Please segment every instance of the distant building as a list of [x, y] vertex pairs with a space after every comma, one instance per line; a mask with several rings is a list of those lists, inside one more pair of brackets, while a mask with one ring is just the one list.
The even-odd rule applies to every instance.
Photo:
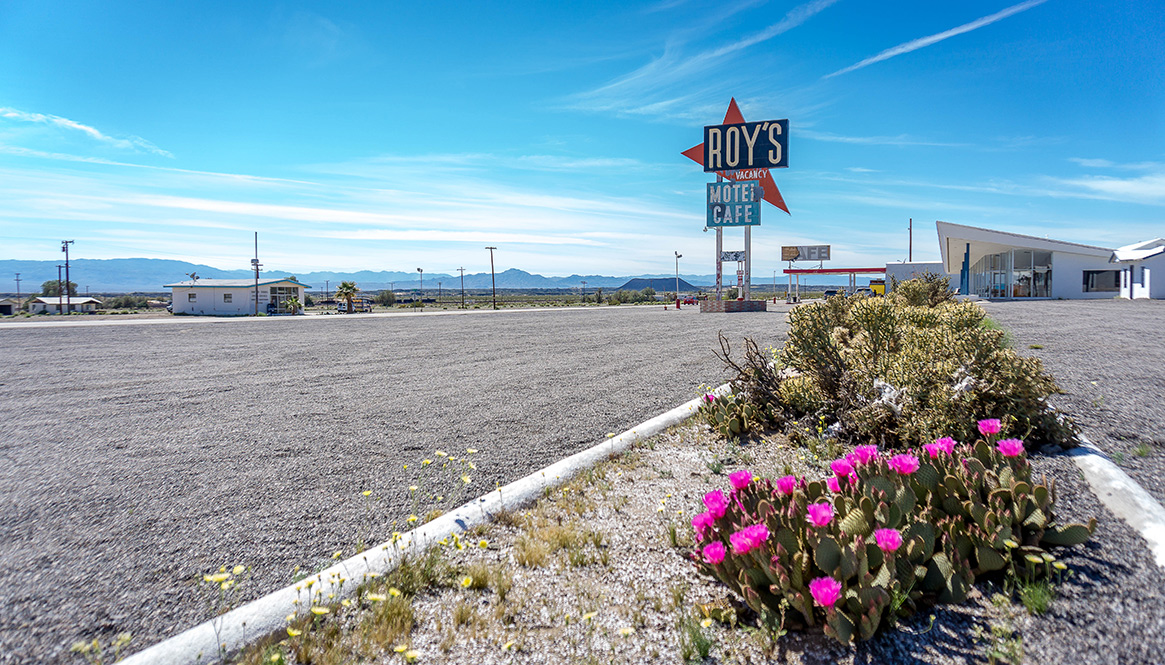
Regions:
[[172, 290], [172, 313], [178, 314], [224, 316], [238, 316], [254, 314], [258, 302], [258, 312], [276, 314], [289, 313], [285, 303], [293, 296], [303, 305], [305, 289], [312, 288], [291, 278], [258, 281], [257, 297], [255, 280], [237, 279], [205, 279], [201, 278], [163, 286]]
[[0, 300], [0, 315], [6, 316], [15, 314], [20, 311], [20, 301], [16, 298], [4, 298]]
[[953, 282], [961, 293], [988, 298], [1019, 299], [1042, 298], [1080, 299], [1117, 297], [1121, 294], [1121, 271], [1109, 263], [1114, 254], [1112, 249], [1013, 233], [953, 224], [939, 221], [937, 225], [943, 272], [959, 275]]
[[[1120, 286], [1120, 295], [1125, 298], [1136, 299], [1148, 298], [1159, 299], [1165, 298], [1165, 239], [1157, 238], [1152, 240], [1119, 248], [1113, 251], [1110, 262], [1121, 265]], [[1150, 280], [1153, 274], [1157, 275], [1157, 280]]]
[[942, 262], [903, 262], [901, 263], [887, 263], [885, 275], [885, 289], [887, 293], [891, 292], [894, 284], [900, 282], [919, 277], [926, 273], [931, 273], [949, 277], [951, 289], [957, 289], [959, 284], [958, 275], [951, 275], [944, 270]]
[[61, 314], [67, 312], [94, 313], [102, 303], [95, 298], [75, 296], [69, 297], [51, 297], [44, 296], [35, 298], [28, 307], [31, 313]]

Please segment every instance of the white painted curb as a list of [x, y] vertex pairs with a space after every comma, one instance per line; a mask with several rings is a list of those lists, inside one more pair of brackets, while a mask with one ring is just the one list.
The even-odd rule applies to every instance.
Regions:
[[[371, 576], [382, 575], [394, 569], [405, 555], [421, 552], [441, 540], [490, 520], [492, 515], [502, 511], [515, 511], [541, 497], [548, 489], [564, 483], [580, 472], [624, 451], [637, 441], [653, 436], [695, 415], [703, 397], [692, 400], [588, 449], [569, 457], [487, 494], [403, 535], [400, 541], [384, 543], [326, 569], [307, 579], [274, 592], [132, 655], [119, 662], [128, 665], [163, 664], [201, 664], [218, 662], [220, 653], [234, 654], [252, 641], [286, 630], [288, 614], [307, 612], [314, 591], [336, 594], [327, 602], [337, 602], [353, 593], [360, 584]], [[712, 392], [722, 396], [730, 390], [725, 383]], [[310, 592], [304, 585], [312, 579], [314, 583]]]
[[1081, 445], [1067, 451], [1081, 470], [1096, 496], [1113, 514], [1127, 523], [1144, 538], [1158, 565], [1165, 569], [1165, 508], [1081, 434]]

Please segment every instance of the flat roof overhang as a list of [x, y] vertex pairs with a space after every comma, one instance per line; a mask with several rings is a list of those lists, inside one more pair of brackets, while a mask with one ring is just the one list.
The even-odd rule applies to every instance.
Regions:
[[784, 274], [795, 275], [824, 275], [847, 274], [873, 274], [877, 273], [884, 274], [886, 271], [885, 267], [880, 268], [827, 268], [805, 269], [784, 269]]

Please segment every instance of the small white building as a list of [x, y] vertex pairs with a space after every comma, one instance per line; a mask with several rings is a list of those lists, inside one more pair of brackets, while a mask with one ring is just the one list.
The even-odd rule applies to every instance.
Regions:
[[237, 279], [205, 279], [199, 278], [163, 286], [172, 290], [172, 313], [177, 314], [223, 316], [239, 316], [255, 314], [256, 310], [260, 313], [273, 314], [290, 313], [285, 304], [288, 299], [294, 297], [303, 305], [305, 290], [311, 286], [302, 284], [293, 278], [259, 280], [257, 290], [255, 280]]
[[[1111, 263], [1122, 265], [1120, 279], [1120, 294], [1122, 298], [1137, 299], [1165, 299], [1165, 239], [1157, 238], [1152, 240], [1115, 249], [1110, 259]], [[1155, 281], [1150, 279], [1154, 272], [1158, 276]]]
[[98, 300], [90, 297], [73, 296], [69, 297], [56, 297], [42, 296], [34, 299], [29, 306], [30, 312], [34, 314], [42, 313], [55, 314], [61, 314], [67, 312], [94, 313], [102, 303]]
[[1026, 299], [1033, 298], [1086, 299], [1091, 298], [1112, 298], [1120, 295], [1121, 273], [1109, 260], [1114, 254], [1112, 249], [1007, 232], [960, 225], [939, 221], [937, 226], [943, 271], [959, 276], [952, 284], [958, 285], [960, 294], [971, 294], [986, 298]]
[[17, 314], [21, 308], [21, 304], [19, 299], [11, 297], [0, 299], [0, 316], [5, 316]]

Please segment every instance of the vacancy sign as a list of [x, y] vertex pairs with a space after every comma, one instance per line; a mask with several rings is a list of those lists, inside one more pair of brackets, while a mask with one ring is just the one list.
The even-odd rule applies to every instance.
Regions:
[[760, 181], [719, 182], [707, 184], [707, 215], [706, 226], [710, 228], [760, 225], [760, 205], [763, 195]]
[[[723, 129], [716, 139], [719, 143], [714, 147], [712, 160], [720, 159], [727, 165], [721, 170], [711, 168], [725, 179], [733, 181], [759, 180], [763, 191], [763, 199], [787, 213], [788, 209], [767, 165], [762, 164], [756, 168], [750, 168], [744, 164], [745, 159], [769, 161], [769, 151], [783, 169], [788, 166], [788, 152], [787, 148], [788, 120], [770, 121], [767, 129], [764, 123], [747, 123], [733, 98], [726, 112], [722, 125], [714, 126]], [[703, 165], [708, 172], [709, 161], [706, 130], [705, 142], [682, 152], [683, 156]], [[727, 135], [731, 127], [737, 127], [731, 132], [732, 152], [728, 152], [729, 139]], [[730, 159], [737, 165], [728, 166]], [[780, 155], [775, 154], [779, 144]], [[771, 125], [775, 122], [779, 124], [775, 128]], [[748, 131], [747, 137], [742, 133]]]

